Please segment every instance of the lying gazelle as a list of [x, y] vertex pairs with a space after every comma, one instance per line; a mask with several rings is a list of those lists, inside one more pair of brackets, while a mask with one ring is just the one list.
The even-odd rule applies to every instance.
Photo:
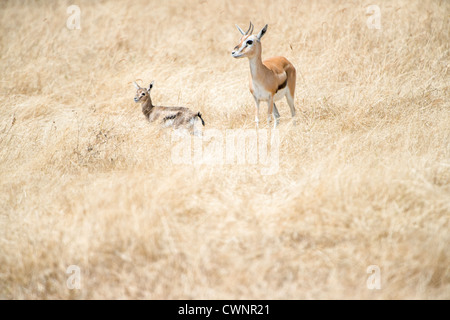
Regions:
[[233, 50], [232, 55], [235, 58], [242, 58], [246, 57], [249, 59], [251, 76], [250, 85], [250, 90], [255, 100], [256, 108], [255, 120], [257, 128], [259, 124], [259, 109], [260, 101], [268, 101], [268, 123], [270, 123], [272, 113], [274, 118], [274, 126], [278, 124], [280, 116], [276, 106], [275, 102], [286, 96], [287, 101], [290, 108], [292, 117], [295, 117], [294, 99], [296, 82], [296, 68], [286, 58], [279, 56], [270, 58], [262, 61], [261, 54], [262, 50], [261, 43], [261, 39], [267, 31], [268, 25], [266, 24], [262, 30], [256, 35], [252, 35], [253, 29], [253, 25], [250, 21], [249, 29], [245, 33], [237, 24], [236, 27], [242, 35], [240, 42]]
[[162, 125], [167, 126], [165, 127], [171, 126], [177, 129], [186, 129], [191, 130], [191, 133], [197, 134], [195, 128], [195, 124], [198, 119], [200, 119], [203, 126], [206, 126], [200, 112], [194, 113], [190, 109], [183, 107], [172, 107], [154, 106], [150, 96], [150, 92], [154, 85], [154, 81], [152, 81], [148, 88], [141, 88], [136, 82], [132, 82], [137, 90], [134, 100], [136, 103], [141, 102], [142, 107], [142, 111], [146, 118], [151, 122], [160, 120]]

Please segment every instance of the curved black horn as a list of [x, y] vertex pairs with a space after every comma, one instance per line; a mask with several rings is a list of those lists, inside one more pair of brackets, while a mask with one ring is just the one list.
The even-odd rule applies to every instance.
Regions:
[[250, 20], [250, 23], [249, 28], [245, 34], [246, 35], [251, 34], [253, 31], [253, 25]]

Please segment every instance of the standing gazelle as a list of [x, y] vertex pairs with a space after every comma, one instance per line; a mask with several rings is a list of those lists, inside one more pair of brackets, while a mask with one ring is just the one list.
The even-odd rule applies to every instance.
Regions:
[[296, 81], [296, 68], [286, 58], [279, 56], [273, 57], [262, 61], [261, 54], [262, 50], [261, 43], [261, 39], [267, 31], [268, 25], [266, 24], [262, 30], [256, 35], [252, 35], [253, 25], [250, 21], [249, 29], [245, 33], [240, 27], [236, 25], [237, 28], [242, 35], [240, 42], [233, 50], [232, 55], [235, 58], [242, 58], [247, 57], [249, 60], [251, 76], [250, 85], [250, 90], [255, 100], [256, 108], [255, 119], [257, 128], [259, 124], [259, 109], [260, 101], [268, 101], [268, 123], [270, 123], [272, 113], [274, 118], [274, 125], [277, 125], [280, 117], [275, 102], [286, 96], [287, 101], [293, 118], [295, 114], [294, 100]]

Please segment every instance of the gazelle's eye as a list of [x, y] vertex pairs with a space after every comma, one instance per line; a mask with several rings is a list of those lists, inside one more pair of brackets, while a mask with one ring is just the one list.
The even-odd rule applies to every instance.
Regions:
[[253, 40], [249, 40], [245, 43], [248, 45], [252, 45], [253, 44]]
[[145, 96], [145, 93], [142, 93], [141, 96]]

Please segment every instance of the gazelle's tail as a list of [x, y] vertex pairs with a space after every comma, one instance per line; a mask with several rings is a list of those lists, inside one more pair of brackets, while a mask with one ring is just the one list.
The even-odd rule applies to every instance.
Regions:
[[205, 126], [205, 123], [202, 117], [200, 112], [198, 112], [197, 116], [199, 117], [201, 121], [203, 126]]

